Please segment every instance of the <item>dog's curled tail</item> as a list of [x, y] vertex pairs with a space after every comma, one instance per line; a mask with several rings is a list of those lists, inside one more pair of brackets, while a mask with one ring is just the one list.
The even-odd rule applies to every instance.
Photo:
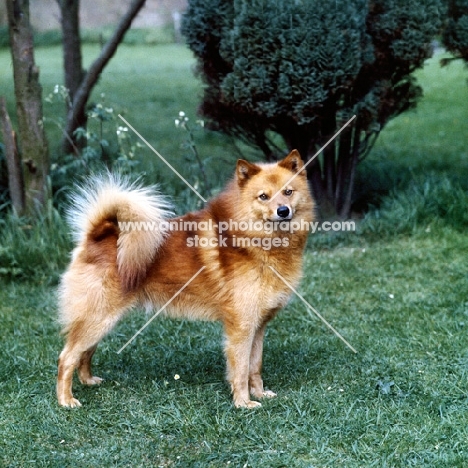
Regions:
[[168, 230], [163, 228], [165, 220], [172, 216], [171, 205], [157, 190], [155, 186], [145, 188], [121, 175], [108, 173], [103, 175], [93, 176], [86, 184], [79, 187], [71, 198], [71, 203], [68, 213], [68, 220], [72, 227], [75, 241], [89, 252], [90, 243], [97, 247], [91, 250], [100, 253], [95, 256], [104, 258], [105, 245], [103, 241], [112, 237], [116, 238], [118, 274], [123, 288], [128, 291], [138, 286], [145, 277], [148, 267], [155, 257], [158, 249], [164, 241]]

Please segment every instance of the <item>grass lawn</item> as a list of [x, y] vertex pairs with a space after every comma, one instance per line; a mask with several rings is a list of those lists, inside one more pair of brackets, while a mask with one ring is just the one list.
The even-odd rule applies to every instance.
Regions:
[[55, 400], [56, 359], [62, 344], [54, 319], [56, 309], [53, 289], [31, 284], [6, 284], [0, 291], [2, 342], [1, 378], [2, 410], [0, 416], [0, 465], [5, 466], [145, 466], [360, 467], [406, 467], [411, 466], [462, 467], [468, 464], [466, 413], [468, 406], [467, 374], [468, 370], [466, 272], [468, 241], [466, 235], [448, 231], [413, 239], [377, 242], [306, 253], [306, 271], [301, 293], [331, 321], [358, 350], [356, 356], [307, 312], [299, 300], [294, 300], [270, 325], [265, 348], [265, 384], [279, 395], [255, 411], [234, 410], [224, 376], [220, 326], [214, 324], [157, 320], [120, 355], [115, 353], [147, 319], [141, 312], [130, 316], [101, 345], [95, 359], [96, 373], [107, 380], [98, 388], [86, 388], [75, 382], [75, 393], [84, 405], [80, 410], [60, 409]]
[[[417, 74], [426, 94], [417, 109], [392, 121], [382, 134], [372, 156], [362, 165], [358, 188], [363, 193], [374, 191], [383, 202], [381, 210], [362, 221], [359, 232], [338, 236], [311, 235], [300, 293], [358, 349], [356, 356], [295, 299], [270, 325], [266, 339], [264, 375], [266, 386], [279, 394], [254, 412], [234, 409], [225, 380], [220, 324], [156, 320], [121, 355], [116, 353], [148, 319], [141, 311], [126, 317], [100, 346], [94, 360], [96, 374], [106, 379], [100, 387], [87, 388], [75, 381], [75, 395], [84, 404], [78, 411], [58, 408], [55, 395], [56, 361], [63, 344], [56, 321], [55, 287], [49, 284], [68, 259], [63, 226], [55, 235], [53, 222], [27, 245], [28, 226], [20, 227], [17, 235], [0, 231], [0, 260], [12, 259], [9, 267], [28, 277], [38, 270], [31, 280], [2, 281], [4, 265], [0, 263], [0, 327], [2, 334], [0, 369], [0, 466], [107, 467], [211, 467], [467, 467], [468, 411], [468, 302], [467, 293], [468, 236], [461, 220], [468, 207], [450, 199], [451, 185], [443, 191], [437, 179], [467, 187], [468, 165], [468, 101], [467, 70], [459, 63], [440, 70], [438, 56]], [[158, 150], [191, 175], [181, 144], [186, 136], [172, 122], [183, 109], [193, 121], [201, 87], [191, 75], [192, 59], [184, 47], [122, 47], [101, 80], [95, 96], [105, 93], [105, 102], [124, 114]], [[216, 175], [220, 180], [229, 175], [236, 156], [227, 139], [211, 134], [199, 134], [197, 142], [202, 155], [224, 159]], [[44, 87], [49, 93], [61, 79], [59, 47], [36, 50]], [[7, 51], [0, 51], [0, 91], [11, 97], [12, 87]], [[141, 151], [144, 169], [166, 172], [147, 150]], [[163, 190], [173, 193], [174, 178], [162, 176]], [[53, 142], [60, 136], [50, 119], [47, 128]], [[98, 51], [89, 45], [85, 50], [87, 63]], [[50, 114], [60, 114], [61, 107], [55, 103]], [[27, 244], [21, 257], [13, 250]], [[387, 195], [390, 187], [397, 187], [394, 195]]]

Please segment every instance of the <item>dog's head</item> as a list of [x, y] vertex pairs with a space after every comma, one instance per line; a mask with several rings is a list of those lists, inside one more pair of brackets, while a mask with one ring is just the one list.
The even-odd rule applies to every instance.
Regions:
[[238, 161], [236, 171], [236, 177], [241, 196], [241, 202], [238, 208], [240, 217], [244, 219], [259, 220], [275, 222], [289, 221], [298, 216], [302, 216], [307, 209], [311, 214], [313, 207], [313, 203], [310, 194], [303, 162], [298, 151], [294, 149], [287, 157], [278, 163], [264, 164], [253, 164], [243, 160]]

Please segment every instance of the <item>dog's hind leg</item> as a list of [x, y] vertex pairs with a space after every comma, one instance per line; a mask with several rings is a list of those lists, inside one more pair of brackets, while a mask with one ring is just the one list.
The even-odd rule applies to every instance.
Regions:
[[83, 353], [80, 361], [78, 367], [78, 373], [79, 379], [82, 384], [89, 385], [93, 385], [100, 384], [103, 379], [92, 375], [91, 366], [91, 361], [97, 347], [97, 344]]
[[80, 319], [73, 323], [68, 328], [68, 334], [66, 344], [59, 358], [58, 366], [57, 395], [59, 405], [70, 407], [77, 407], [81, 406], [80, 402], [72, 396], [72, 385], [74, 370], [78, 369], [79, 380], [84, 384], [89, 385], [99, 384], [103, 380], [98, 377], [93, 376], [91, 372], [91, 360], [94, 353], [99, 342], [115, 325], [122, 314], [115, 314], [111, 317], [107, 317], [105, 321], [101, 322], [94, 317], [90, 317], [88, 319]]

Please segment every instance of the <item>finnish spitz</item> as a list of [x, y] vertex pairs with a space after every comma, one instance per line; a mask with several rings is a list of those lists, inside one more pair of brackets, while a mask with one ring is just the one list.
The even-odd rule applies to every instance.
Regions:
[[159, 308], [171, 301], [164, 311], [167, 316], [221, 321], [224, 327], [227, 374], [236, 407], [254, 408], [261, 405], [253, 398], [275, 397], [276, 393], [264, 389], [261, 373], [263, 341], [266, 325], [288, 301], [292, 291], [285, 281], [294, 287], [298, 285], [301, 275], [302, 257], [309, 225], [313, 218], [314, 204], [309, 191], [303, 162], [298, 152], [294, 150], [279, 163], [252, 164], [244, 160], [238, 160], [235, 176], [225, 189], [202, 210], [171, 218], [170, 204], [152, 188], [142, 188], [116, 176], [108, 175], [96, 178], [76, 192], [69, 215], [74, 229], [76, 244], [69, 267], [62, 277], [59, 289], [59, 318], [67, 338], [58, 363], [57, 397], [60, 405], [71, 407], [82, 406], [72, 393], [72, 381], [75, 368], [82, 384], [93, 385], [101, 383], [102, 379], [91, 374], [91, 360], [99, 341], [110, 332], [124, 313], [136, 306]]

